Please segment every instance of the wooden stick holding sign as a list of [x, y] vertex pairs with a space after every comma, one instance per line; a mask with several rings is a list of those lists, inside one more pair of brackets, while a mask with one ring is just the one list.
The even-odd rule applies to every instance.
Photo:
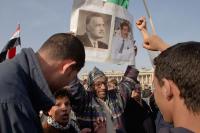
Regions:
[[[152, 31], [153, 34], [156, 34], [155, 26], [154, 26], [151, 14], [150, 13], [149, 9], [148, 9], [146, 0], [143, 0], [144, 5], [147, 15], [149, 19]], [[153, 60], [159, 53], [160, 52], [154, 51], [149, 51], [148, 49], [148, 53], [153, 67]]]
[[145, 9], [146, 12], [149, 19], [152, 30], [152, 33], [155, 34], [156, 34], [155, 27], [152, 20], [152, 17], [149, 10], [147, 6], [147, 4], [146, 0], [143, 0], [144, 5]]

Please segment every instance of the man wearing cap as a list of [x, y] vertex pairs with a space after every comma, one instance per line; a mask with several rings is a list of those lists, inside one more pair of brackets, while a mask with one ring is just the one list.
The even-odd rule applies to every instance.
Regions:
[[[122, 80], [118, 85], [116, 89], [108, 90], [107, 82], [107, 78], [104, 73], [97, 68], [96, 67], [89, 73], [88, 78], [88, 87], [87, 91], [82, 87], [79, 81], [74, 82], [69, 89], [68, 89], [72, 96], [72, 107], [75, 112], [76, 116], [81, 128], [91, 128], [94, 132], [97, 128], [93, 124], [102, 125], [104, 124], [106, 127], [106, 132], [109, 133], [125, 133], [124, 124], [123, 126], [122, 118], [122, 114], [124, 111], [125, 106], [127, 101], [131, 96], [132, 89], [133, 89], [137, 82], [138, 71], [133, 67], [135, 66], [128, 66], [126, 71]], [[100, 125], [98, 128], [102, 129], [101, 128]]]

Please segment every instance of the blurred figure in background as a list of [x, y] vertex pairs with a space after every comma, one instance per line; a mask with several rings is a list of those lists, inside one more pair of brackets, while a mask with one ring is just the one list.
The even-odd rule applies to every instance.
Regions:
[[118, 83], [118, 81], [117, 80], [113, 78], [114, 79], [110, 79], [108, 82], [108, 90], [118, 89], [115, 87], [117, 87]]
[[128, 101], [124, 112], [123, 115], [124, 116], [125, 128], [127, 132], [127, 133], [131, 133], [135, 132], [140, 133], [155, 133], [155, 126], [154, 121], [152, 117], [152, 113], [150, 108], [147, 104], [141, 97], [141, 87], [139, 82], [137, 82], [134, 89], [133, 89], [131, 97]]

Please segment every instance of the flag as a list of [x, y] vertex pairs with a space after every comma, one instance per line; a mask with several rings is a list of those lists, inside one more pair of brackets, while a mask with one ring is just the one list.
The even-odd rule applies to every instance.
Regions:
[[118, 5], [123, 7], [127, 9], [128, 8], [129, 0], [107, 0], [107, 2], [110, 2]]
[[14, 33], [8, 42], [2, 50], [0, 54], [0, 63], [3, 62], [6, 58], [10, 59], [14, 57], [16, 54], [16, 46], [21, 45], [20, 36], [20, 26], [18, 23], [18, 25], [15, 32]]

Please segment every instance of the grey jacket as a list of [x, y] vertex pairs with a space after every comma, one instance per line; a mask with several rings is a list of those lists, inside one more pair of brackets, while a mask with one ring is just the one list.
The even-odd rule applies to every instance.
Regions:
[[45, 110], [49, 108], [53, 105], [54, 101], [53, 95], [52, 95], [40, 69], [37, 59], [33, 50], [29, 48], [30, 49], [22, 49], [21, 53], [17, 55], [14, 59], [6, 61], [0, 64], [0, 133], [37, 133], [42, 132], [42, 128], [38, 114], [40, 110]]

